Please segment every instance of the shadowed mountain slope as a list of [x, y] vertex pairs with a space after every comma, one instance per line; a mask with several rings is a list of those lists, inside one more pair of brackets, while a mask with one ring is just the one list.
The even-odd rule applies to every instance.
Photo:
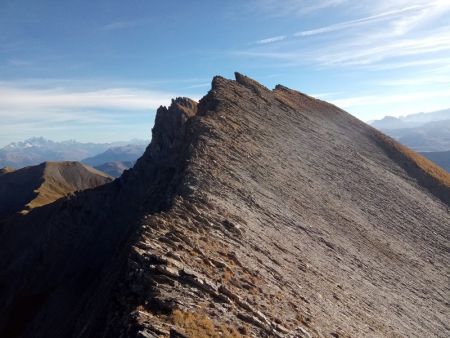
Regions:
[[14, 169], [10, 167], [3, 167], [5, 168], [1, 168], [0, 171], [0, 175], [1, 175], [14, 171]]
[[95, 156], [88, 158], [82, 160], [83, 163], [93, 166], [98, 166], [110, 162], [123, 161], [134, 162], [140, 157], [141, 157], [146, 147], [142, 144], [129, 144], [129, 145], [114, 147], [108, 149], [104, 152]]
[[169, 108], [162, 107], [158, 110], [151, 144], [132, 170], [111, 183], [35, 210], [1, 228], [0, 269], [0, 335], [34, 337], [158, 337], [162, 336], [261, 337], [445, 337], [449, 335], [450, 250], [449, 175], [441, 169], [335, 106], [281, 86], [272, 91], [237, 73], [235, 81], [214, 77], [211, 90], [198, 104], [188, 99], [175, 99]]
[[122, 174], [125, 170], [129, 169], [134, 166], [135, 161], [115, 161], [111, 162], [107, 162], [102, 164], [95, 167], [95, 169], [99, 170], [111, 176], [116, 178], [122, 175]]
[[0, 219], [8, 217], [17, 212], [25, 213], [32, 209], [52, 202], [75, 191], [93, 188], [111, 181], [111, 177], [95, 169], [77, 162], [45, 162], [40, 165], [22, 168], [16, 171], [9, 168], [3, 168], [0, 177]]

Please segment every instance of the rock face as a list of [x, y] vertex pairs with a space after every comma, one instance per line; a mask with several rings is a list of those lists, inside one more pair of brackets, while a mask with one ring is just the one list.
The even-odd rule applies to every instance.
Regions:
[[62, 197], [74, 192], [97, 187], [111, 181], [111, 177], [95, 169], [77, 162], [45, 162], [39, 165], [27, 167], [15, 171], [9, 168], [2, 169], [0, 176], [0, 220], [8, 217], [17, 212], [25, 213], [34, 208], [42, 206], [53, 202]]
[[169, 108], [162, 107], [158, 110], [151, 144], [135, 166], [114, 182], [38, 209], [0, 229], [0, 336], [5, 337], [289, 337], [446, 337], [450, 334], [448, 294], [450, 290], [449, 215], [450, 177], [446, 172], [336, 107], [282, 86], [271, 90], [238, 73], [234, 81], [215, 76], [210, 92], [198, 103], [188, 99], [175, 99]]

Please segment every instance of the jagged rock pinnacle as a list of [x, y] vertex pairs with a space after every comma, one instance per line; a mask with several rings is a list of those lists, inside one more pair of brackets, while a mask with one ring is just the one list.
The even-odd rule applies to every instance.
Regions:
[[265, 92], [269, 92], [270, 90], [256, 81], [238, 72], [235, 72], [235, 76], [236, 82], [250, 89], [256, 93], [261, 94]]
[[171, 162], [176, 153], [175, 149], [179, 146], [182, 141], [184, 131], [184, 127], [187, 120], [197, 114], [197, 102], [188, 98], [177, 98], [173, 100], [169, 108], [161, 107], [157, 110], [151, 145], [150, 146], [150, 153], [153, 160]]

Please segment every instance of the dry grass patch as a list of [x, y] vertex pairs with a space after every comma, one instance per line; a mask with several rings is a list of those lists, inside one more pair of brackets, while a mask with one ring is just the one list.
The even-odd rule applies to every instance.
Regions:
[[233, 271], [229, 270], [231, 269], [225, 268], [223, 274], [223, 279], [222, 279], [224, 283], [228, 283], [234, 275]]
[[178, 310], [173, 310], [171, 319], [174, 325], [182, 331], [188, 336], [194, 338], [205, 338], [209, 337], [216, 338], [239, 338], [243, 336], [234, 328], [224, 325], [216, 326], [212, 320], [207, 315], [194, 312], [189, 312]]
[[402, 145], [381, 133], [377, 132], [379, 138], [389, 146], [395, 150], [399, 152], [411, 160], [425, 173], [429, 175], [445, 186], [450, 188], [450, 174], [429, 160], [410, 149]]

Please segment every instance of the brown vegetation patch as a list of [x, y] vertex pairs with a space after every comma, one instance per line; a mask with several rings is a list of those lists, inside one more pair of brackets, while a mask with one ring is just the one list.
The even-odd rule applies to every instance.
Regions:
[[176, 309], [172, 313], [171, 321], [189, 337], [204, 338], [208, 337], [217, 338], [221, 337], [228, 338], [238, 338], [242, 336], [236, 329], [223, 324], [217, 326], [207, 315], [194, 312], [188, 312]]
[[400, 164], [403, 168], [411, 177], [415, 178], [420, 185], [427, 189], [433, 194], [447, 204], [450, 204], [450, 174], [429, 160], [410, 149], [400, 144], [391, 138], [376, 130], [374, 130], [375, 137], [379, 140], [381, 145], [389, 156], [395, 161]]

